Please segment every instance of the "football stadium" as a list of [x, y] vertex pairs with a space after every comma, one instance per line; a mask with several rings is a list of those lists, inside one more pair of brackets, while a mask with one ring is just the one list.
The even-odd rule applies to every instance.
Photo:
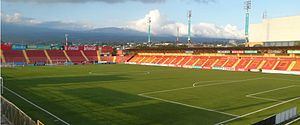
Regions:
[[[293, 16], [270, 18], [264, 18], [261, 23], [249, 23], [250, 0], [246, 0], [245, 6], [246, 12], [245, 27], [246, 27], [242, 46], [215, 46], [203, 47], [193, 42], [191, 22], [192, 12], [188, 11], [187, 41], [183, 43], [184, 47], [179, 47], [178, 43], [172, 47], [156, 47], [151, 40], [151, 17], [147, 18], [145, 24], [148, 29], [148, 41], [146, 46], [140, 47], [117, 48], [113, 46], [101, 45], [68, 44], [68, 34], [64, 34], [66, 39], [64, 45], [29, 43], [19, 44], [6, 41], [1, 41], [0, 55], [1, 59], [1, 125], [144, 125], [300, 125], [300, 36], [299, 32], [300, 26], [300, 16]], [[146, 4], [142, 2], [138, 4]]]
[[[112, 47], [72, 46], [66, 46], [61, 50], [39, 50], [27, 50], [31, 46], [23, 47], [16, 45], [3, 45], [1, 51], [2, 67], [2, 76], [4, 80], [4, 98], [13, 101], [2, 104], [11, 108], [8, 104], [14, 103], [22, 112], [11, 109], [4, 112], [9, 119], [13, 119], [16, 124], [30, 124], [31, 120], [39, 120], [48, 125], [65, 124], [127, 124], [160, 124], [164, 125], [201, 124], [253, 124], [269, 118], [273, 118], [280, 113], [300, 106], [299, 88], [300, 84], [299, 74], [300, 70], [300, 62], [299, 47], [267, 47], [213, 48], [163, 49], [129, 49], [130, 54], [113, 56], [100, 54], [110, 52]], [[290, 111], [287, 117], [283, 116], [284, 120], [275, 122], [286, 122], [296, 118], [299, 110]]]

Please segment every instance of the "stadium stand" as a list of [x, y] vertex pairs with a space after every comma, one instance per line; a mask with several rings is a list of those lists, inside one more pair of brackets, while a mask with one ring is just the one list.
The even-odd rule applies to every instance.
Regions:
[[290, 70], [295, 71], [300, 71], [300, 59], [296, 60], [296, 61], [292, 69]]
[[89, 60], [86, 60], [80, 51], [76, 50], [70, 50], [66, 51], [66, 53], [67, 55], [74, 64], [79, 64], [87, 61]]
[[185, 62], [185, 66], [194, 66], [194, 65], [199, 59], [199, 57], [197, 56], [192, 56], [190, 60], [186, 63]]
[[189, 59], [190, 61], [192, 57], [190, 56], [186, 56], [182, 58], [185, 58], [179, 62], [178, 61], [178, 65], [182, 67], [183, 66], [188, 62], [189, 62]]
[[228, 58], [227, 57], [223, 57], [219, 59], [215, 64], [215, 65], [212, 66], [214, 67], [222, 67], [228, 60]]
[[68, 61], [67, 57], [66, 56], [63, 51], [64, 50], [48, 50], [46, 51], [49, 56], [51, 60], [54, 64], [62, 64]]
[[[88, 63], [93, 64], [98, 62], [103, 63], [126, 63], [151, 65], [172, 66], [190, 68], [215, 69], [238, 71], [260, 70], [293, 71], [300, 71], [300, 59], [299, 52], [300, 48], [283, 47], [263, 48], [239, 48], [224, 48], [203, 48], [199, 49], [193, 48], [187, 50], [175, 49], [166, 50], [162, 49], [150, 49], [150, 52], [146, 52], [149, 50], [126, 50], [133, 55], [124, 55], [125, 53], [120, 52], [117, 57], [107, 53], [102, 53], [94, 46], [73, 47], [66, 48], [69, 50], [28, 50], [21, 48], [21, 50], [16, 50], [9, 48], [2, 47], [1, 52], [1, 63], [19, 63], [20, 65], [41, 63], [48, 64], [64, 64], [67, 62], [71, 62], [74, 64], [84, 64]], [[79, 50], [73, 50], [77, 48]]]
[[234, 67], [234, 66], [238, 61], [239, 60], [235, 57], [229, 57], [228, 61], [225, 63], [223, 67]]
[[83, 51], [83, 52], [89, 61], [98, 61], [98, 55], [96, 50], [89, 50], [87, 51]]
[[199, 57], [195, 64], [192, 66], [203, 66], [203, 64], [207, 61], [209, 57], [204, 56], [200, 56], [202, 57]]
[[215, 63], [216, 62], [217, 62], [219, 57], [209, 57], [209, 59], [203, 64], [203, 68], [206, 69], [211, 69], [212, 67]]
[[44, 51], [42, 50], [26, 50], [26, 52], [31, 64], [40, 63], [45, 63], [45, 64], [49, 62], [49, 61]]
[[158, 64], [162, 64], [170, 58], [166, 56], [164, 56], [156, 63]]
[[170, 61], [170, 64], [174, 65], [178, 65], [176, 64], [181, 61], [183, 58], [182, 56], [177, 56], [174, 60], [173, 59], [171, 63]]
[[100, 58], [101, 62], [114, 62], [113, 59], [114, 61], [114, 57], [113, 56], [109, 56], [105, 55], [106, 56], [101, 56]]
[[[221, 54], [209, 53], [195, 54], [173, 53], [155, 53], [151, 52], [147, 53], [144, 50], [142, 54], [137, 53], [133, 58], [128, 61], [129, 63], [134, 62], [134, 64], [139, 64], [165, 66], [172, 66], [190, 68], [213, 69], [223, 70], [238, 71], [260, 71], [264, 70], [270, 73], [270, 70], [277, 71], [300, 71], [300, 59], [297, 54], [293, 56], [286, 54], [280, 54], [276, 56], [276, 54], [254, 54], [242, 53], [243, 51], [239, 50], [240, 53], [233, 53], [229, 54], [227, 53]], [[246, 52], [252, 52], [251, 50]]]
[[275, 70], [287, 70], [292, 62], [292, 59], [284, 58], [286, 59], [278, 59], [280, 60], [278, 64], [275, 68]]
[[246, 69], [246, 68], [249, 64], [250, 62], [251, 64], [252, 59], [251, 61], [251, 57], [245, 57], [243, 58], [239, 61], [239, 62], [236, 67], [238, 69]]
[[5, 58], [6, 63], [23, 63], [27, 62], [27, 61], [22, 50], [8, 50], [6, 51], [2, 51], [3, 55]]
[[279, 61], [275, 59], [277, 58], [265, 58], [265, 62], [266, 61], [264, 65], [263, 64], [262, 69], [271, 70], [273, 69], [276, 64], [278, 64]]
[[248, 66], [248, 67], [245, 68], [249, 69], [259, 69], [260, 64], [263, 62], [263, 58], [252, 58], [254, 59], [250, 59], [252, 60]]

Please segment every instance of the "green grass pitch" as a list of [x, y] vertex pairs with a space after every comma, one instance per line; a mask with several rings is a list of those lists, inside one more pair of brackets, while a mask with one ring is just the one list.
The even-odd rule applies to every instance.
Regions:
[[67, 66], [29, 67], [3, 68], [2, 73], [4, 80], [5, 89], [4, 96], [14, 103], [34, 119], [38, 119], [42, 121], [47, 125], [63, 125], [64, 123], [32, 105], [13, 94], [8, 89], [13, 91], [72, 125], [211, 125], [221, 123], [232, 125], [244, 125], [254, 123], [275, 114], [296, 106], [300, 109], [300, 77], [291, 75], [264, 74], [260, 73], [219, 71], [192, 69], [130, 65], [123, 65], [89, 65]]

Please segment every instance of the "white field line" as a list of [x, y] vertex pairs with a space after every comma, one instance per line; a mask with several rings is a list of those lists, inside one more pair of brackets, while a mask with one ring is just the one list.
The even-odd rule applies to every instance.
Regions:
[[291, 125], [296, 122], [299, 121], [300, 121], [300, 117], [298, 117], [298, 118], [284, 125]]
[[289, 86], [278, 88], [265, 91], [255, 93], [247, 95], [245, 95], [247, 96], [245, 97], [258, 99], [270, 101], [282, 102], [282, 101], [274, 99], [259, 97], [255, 95], [257, 95], [271, 92], [280, 90], [290, 88], [297, 86], [299, 85], [292, 85], [290, 86]]
[[[262, 78], [255, 78], [242, 80], [230, 81], [221, 82], [217, 83], [209, 84], [194, 86], [194, 85], [190, 87], [186, 87], [173, 89], [163, 90], [150, 92], [140, 93], [143, 95], [150, 94], [161, 93], [173, 91], [182, 90], [188, 89], [201, 87], [205, 87], [219, 85], [228, 84], [232, 83], [241, 82], [250, 81], [263, 79], [265, 77], [260, 77]], [[211, 81], [205, 81], [207, 82], [213, 82]], [[203, 81], [204, 84], [206, 82], [204, 81]], [[199, 81], [198, 84], [200, 83]]]
[[57, 116], [48, 111], [37, 105], [25, 98], [15, 92], [11, 90], [6, 87], [4, 87], [5, 89], [17, 96], [27, 102], [39, 109], [50, 115], [55, 118], [67, 125], [71, 125], [69, 123], [63, 120]]
[[238, 115], [228, 113], [215, 110], [211, 109], [209, 109], [201, 107], [191, 105], [178, 102], [164, 99], [154, 97], [141, 94], [137, 94], [140, 96], [148, 98], [157, 100], [170, 103], [184, 106], [197, 109], [204, 110], [217, 113], [231, 116], [236, 117], [238, 117]]
[[255, 93], [247, 95], [245, 96], [253, 96], [257, 95], [271, 92], [280, 90], [289, 88], [294, 87], [299, 85], [292, 85], [290, 86], [289, 86], [278, 88], [265, 91]]
[[282, 102], [282, 101], [274, 99], [266, 98], [254, 96], [247, 96], [245, 97], [251, 98], [263, 100], [270, 101], [278, 102]]
[[196, 87], [198, 85], [196, 84], [204, 83], [217, 82], [217, 83], [220, 82], [227, 82], [229, 80], [225, 81], [227, 80], [215, 80], [213, 81], [201, 81], [193, 83], [193, 87]]
[[295, 82], [299, 82], [300, 84], [300, 80], [294, 80], [281, 78], [270, 78], [266, 77], [266, 79], [280, 80], [291, 81]]
[[216, 124], [214, 125], [222, 125], [229, 122], [233, 121], [237, 119], [249, 116], [253, 114], [267, 110], [281, 105], [294, 101], [300, 99], [300, 97], [298, 97], [285, 101], [281, 102], [271, 106], [257, 110], [243, 115], [230, 119]]
[[241, 80], [229, 81], [217, 83], [211, 84], [202, 85], [194, 86], [195, 87], [204, 87], [217, 85], [221, 85], [231, 83], [241, 82], [252, 81], [257, 80], [264, 79], [264, 77], [259, 77], [261, 78], [257, 78], [247, 79]]

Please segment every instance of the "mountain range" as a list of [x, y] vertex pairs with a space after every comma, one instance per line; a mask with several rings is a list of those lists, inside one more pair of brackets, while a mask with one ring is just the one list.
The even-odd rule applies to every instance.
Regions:
[[[2, 29], [1, 33], [2, 37], [2, 41], [6, 42], [17, 43], [27, 43], [25, 44], [32, 43], [61, 43], [65, 41], [65, 34], [69, 34], [68, 38], [70, 42], [79, 43], [85, 43], [106, 42], [147, 42], [147, 33], [136, 31], [131, 29], [123, 28], [110, 27], [104, 28], [100, 28], [88, 30], [76, 30], [78, 31], [73, 30], [57, 29], [45, 27], [34, 26], [30, 25], [14, 24], [2, 23], [1, 27]], [[175, 41], [177, 37], [169, 35], [152, 35], [152, 40], [157, 42], [160, 41]], [[198, 36], [193, 38], [193, 42], [208, 42], [223, 41], [228, 39], [209, 38]], [[183, 41], [188, 38], [184, 37], [179, 38]]]

